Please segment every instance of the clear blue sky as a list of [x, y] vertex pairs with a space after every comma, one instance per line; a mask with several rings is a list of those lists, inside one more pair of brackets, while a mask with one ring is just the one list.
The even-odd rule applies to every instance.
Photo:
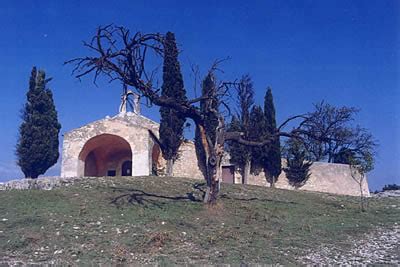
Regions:
[[[369, 174], [370, 188], [377, 189], [388, 183], [400, 183], [400, 23], [400, 1], [395, 0], [359, 1], [281, 1], [189, 1], [131, 1], [1, 1], [0, 6], [0, 73], [1, 85], [0, 108], [1, 129], [0, 134], [0, 181], [22, 176], [15, 164], [15, 146], [20, 122], [19, 113], [24, 102], [30, 71], [33, 65], [43, 69], [54, 79], [51, 83], [62, 127], [62, 133], [117, 112], [121, 89], [119, 85], [100, 82], [96, 88], [89, 78], [79, 82], [70, 75], [71, 66], [62, 66], [65, 60], [85, 54], [86, 50], [81, 45], [82, 40], [88, 40], [98, 25], [113, 23], [126, 26], [133, 31], [158, 32], [174, 31], [182, 51], [181, 58], [187, 90], [191, 92], [192, 84], [189, 68], [191, 63], [198, 64], [204, 73], [215, 59], [230, 56], [231, 60], [223, 65], [224, 77], [230, 79], [249, 72], [255, 83], [257, 101], [260, 105], [267, 85], [272, 86], [279, 121], [292, 114], [310, 111], [313, 103], [324, 100], [332, 104], [354, 106], [361, 109], [357, 121], [372, 132], [379, 141], [380, 147], [375, 170]], [[158, 121], [158, 109], [143, 111], [148, 116]], [[60, 168], [58, 164], [46, 174], [57, 175]]]

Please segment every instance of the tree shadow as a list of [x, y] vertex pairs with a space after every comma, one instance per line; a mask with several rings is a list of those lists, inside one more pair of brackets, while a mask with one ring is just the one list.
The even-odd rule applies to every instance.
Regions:
[[273, 199], [264, 198], [254, 197], [244, 198], [242, 197], [230, 196], [226, 194], [221, 194], [220, 197], [221, 199], [225, 199], [238, 201], [249, 202], [268, 202], [284, 204], [293, 204], [298, 205], [299, 203], [291, 201], [285, 201]]
[[[202, 202], [206, 193], [206, 188], [205, 190], [206, 183], [194, 183], [192, 187], [194, 190], [185, 194], [186, 195], [171, 196], [160, 194], [148, 192], [140, 189], [132, 188], [115, 187], [110, 187], [113, 192], [118, 192], [122, 194], [112, 198], [111, 202], [109, 203], [114, 205], [118, 208], [122, 208], [126, 203], [136, 205], [141, 205], [145, 207], [151, 205], [160, 208], [164, 205], [171, 202], [195, 202], [199, 203]], [[254, 197], [238, 197], [233, 194], [229, 195], [225, 193], [220, 195], [220, 199], [224, 199], [236, 201], [251, 202], [265, 202], [285, 204], [294, 204], [296, 205], [300, 203], [290, 201], [285, 201], [273, 199]]]
[[[189, 202], [202, 202], [201, 198], [197, 197], [196, 196], [194, 191], [186, 193], [186, 195], [170, 196], [160, 194], [145, 192], [144, 190], [132, 188], [110, 187], [115, 192], [119, 192], [122, 194], [111, 199], [110, 203], [115, 205], [120, 209], [126, 202], [130, 204], [136, 204], [145, 206], [152, 205], [160, 208], [169, 202], [182, 202], [180, 201]], [[194, 184], [193, 188], [197, 190]]]

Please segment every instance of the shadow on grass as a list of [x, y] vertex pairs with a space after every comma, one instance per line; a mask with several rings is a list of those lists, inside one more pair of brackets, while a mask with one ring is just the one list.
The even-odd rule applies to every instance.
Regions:
[[258, 202], [268, 202], [284, 204], [299, 204], [299, 203], [291, 201], [284, 201], [273, 199], [262, 198], [254, 197], [246, 198], [231, 196], [226, 195], [228, 194], [223, 194], [219, 197], [223, 199], [224, 199], [240, 201], [249, 202], [253, 202], [251, 201]]
[[190, 192], [185, 195], [179, 196], [169, 196], [147, 192], [143, 190], [132, 188], [128, 188], [110, 187], [114, 192], [118, 192], [122, 193], [122, 194], [112, 199], [110, 203], [120, 207], [125, 203], [125, 199], [129, 204], [137, 204], [146, 206], [148, 205], [152, 205], [160, 208], [161, 206], [166, 204], [171, 201], [176, 202], [202, 202], [201, 198], [196, 198], [195, 192]]
[[[192, 187], [194, 191], [186, 193], [185, 195], [171, 196], [147, 192], [143, 190], [139, 189], [132, 188], [112, 187], [113, 192], [119, 192], [122, 194], [115, 197], [111, 200], [110, 204], [114, 204], [118, 207], [122, 207], [125, 203], [132, 204], [137, 204], [145, 206], [152, 205], [160, 208], [168, 202], [201, 202], [206, 194], [205, 183], [195, 183]], [[250, 202], [267, 202], [285, 204], [300, 204], [292, 201], [283, 201], [274, 199], [270, 199], [254, 197], [245, 198], [232, 195], [222, 194], [220, 196], [221, 199], [225, 199], [237, 201]]]

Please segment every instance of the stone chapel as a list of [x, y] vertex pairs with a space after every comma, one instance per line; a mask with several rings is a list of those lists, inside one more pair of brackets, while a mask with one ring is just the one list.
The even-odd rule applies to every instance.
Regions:
[[[112, 117], [106, 117], [65, 133], [63, 142], [61, 176], [68, 177], [139, 176], [162, 174], [165, 169], [165, 161], [162, 156], [160, 149], [155, 139], [158, 135], [159, 123], [140, 115], [140, 107], [137, 96], [131, 93], [134, 97], [132, 111], [127, 111], [128, 99], [129, 93], [124, 95], [118, 114]], [[347, 195], [360, 195], [360, 185], [353, 179], [348, 165], [322, 162], [314, 162], [311, 168], [311, 176], [303, 186], [296, 188], [289, 184], [283, 170], [276, 183], [276, 188], [305, 190]], [[174, 164], [174, 176], [196, 179], [204, 179], [202, 173], [197, 164], [197, 158], [193, 141], [185, 141], [181, 146], [179, 159]], [[234, 165], [229, 162], [229, 154], [222, 167], [222, 183], [243, 184], [242, 178], [240, 173]], [[259, 175], [251, 175], [246, 183], [263, 186], [269, 186], [262, 171]], [[368, 184], [365, 178], [362, 188], [364, 195], [369, 196]]]

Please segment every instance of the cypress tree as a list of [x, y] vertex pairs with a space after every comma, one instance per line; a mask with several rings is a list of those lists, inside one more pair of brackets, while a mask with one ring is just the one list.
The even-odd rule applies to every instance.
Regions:
[[[249, 149], [249, 148], [244, 145], [238, 143], [233, 141], [228, 141], [227, 144], [228, 145], [227, 149], [229, 153], [230, 157], [230, 161], [236, 165], [240, 166], [242, 168], [246, 163], [246, 158], [242, 155], [247, 153]], [[227, 130], [230, 132], [236, 132], [236, 131], [240, 132], [244, 131], [241, 123], [238, 118], [234, 115], [231, 121], [228, 125]]]
[[[279, 137], [276, 137], [271, 144], [265, 147], [264, 154], [265, 155], [264, 160], [264, 170], [272, 188], [281, 172], [282, 168], [281, 163], [281, 150], [280, 141]], [[267, 134], [270, 135], [274, 134], [277, 130], [276, 120], [275, 115], [275, 110], [272, 93], [272, 89], [268, 86], [264, 101], [264, 111], [266, 124]]]
[[[240, 129], [235, 130], [243, 133], [245, 139], [249, 139], [250, 131], [249, 127], [250, 119], [250, 115], [251, 109], [254, 104], [254, 94], [253, 83], [249, 75], [243, 75], [240, 81], [240, 85], [237, 90], [237, 105], [239, 110], [237, 116], [238, 121], [232, 121], [240, 124]], [[234, 155], [231, 155], [231, 162], [237, 166], [241, 169], [243, 183], [247, 183], [251, 165], [251, 159], [252, 147], [242, 145], [236, 142], [228, 142], [228, 146]], [[232, 129], [229, 131], [233, 131]], [[235, 125], [232, 126], [236, 127]]]
[[[165, 107], [160, 107], [160, 112], [161, 116], [159, 132], [162, 152], [163, 156], [167, 162], [167, 175], [171, 176], [173, 173], [173, 165], [179, 154], [179, 148], [184, 139], [183, 132], [185, 120], [179, 113], [172, 109]], [[186, 93], [178, 59], [178, 50], [176, 44], [174, 33], [168, 32], [165, 37], [164, 50], [163, 81], [161, 92], [162, 96], [174, 98], [178, 102], [186, 101]]]
[[[248, 139], [252, 141], [262, 141], [267, 135], [266, 122], [263, 110], [259, 105], [255, 105], [252, 109], [250, 113], [249, 130], [249, 135]], [[250, 170], [252, 174], [258, 174], [264, 167], [264, 163], [263, 159], [265, 158], [265, 147], [259, 147], [255, 146], [250, 148], [251, 150], [251, 170]]]
[[27, 93], [27, 101], [22, 112], [21, 117], [23, 121], [19, 129], [19, 139], [16, 147], [17, 163], [20, 167], [26, 178], [36, 178], [40, 175], [45, 173], [48, 169], [56, 163], [59, 157], [59, 153], [58, 149], [59, 143], [58, 136], [61, 126], [58, 121], [55, 107], [51, 90], [47, 87], [47, 83], [52, 79], [46, 79], [45, 72], [41, 70], [37, 71], [36, 67], [33, 67], [29, 83], [29, 89]]
[[[215, 143], [216, 139], [216, 130], [219, 124], [218, 117], [213, 112], [209, 112], [207, 105], [210, 104], [212, 108], [218, 110], [218, 103], [214, 98], [210, 103], [209, 100], [204, 100], [200, 101], [200, 109], [202, 113], [205, 117], [205, 123], [204, 127], [206, 132], [209, 133], [210, 138], [212, 143]], [[203, 147], [201, 141], [200, 133], [198, 128], [196, 126], [195, 135], [195, 143], [196, 153], [198, 160], [198, 165], [200, 169], [206, 177], [207, 175], [207, 168], [206, 155]], [[205, 96], [213, 95], [216, 89], [215, 78], [211, 72], [205, 78], [202, 83], [202, 95]]]
[[310, 175], [309, 170], [313, 162], [306, 161], [307, 156], [306, 151], [303, 144], [299, 141], [295, 139], [289, 139], [287, 143], [287, 149], [286, 153], [287, 167], [284, 169], [288, 180], [290, 184], [296, 187], [302, 186], [306, 182]]

